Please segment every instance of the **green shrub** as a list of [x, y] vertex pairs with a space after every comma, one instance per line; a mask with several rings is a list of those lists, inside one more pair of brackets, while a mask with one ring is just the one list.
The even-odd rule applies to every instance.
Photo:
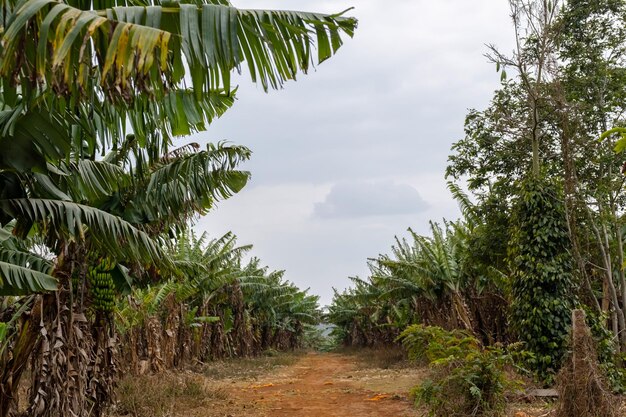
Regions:
[[508, 380], [504, 369], [513, 364], [512, 356], [501, 347], [482, 347], [476, 338], [462, 331], [447, 331], [441, 328], [421, 325], [411, 325], [398, 337], [407, 350], [410, 359], [428, 363], [433, 371], [432, 378], [424, 381], [412, 391], [417, 405], [426, 405], [429, 409], [429, 416], [435, 417], [464, 416], [502, 416], [506, 407], [505, 390], [519, 386], [519, 382]]

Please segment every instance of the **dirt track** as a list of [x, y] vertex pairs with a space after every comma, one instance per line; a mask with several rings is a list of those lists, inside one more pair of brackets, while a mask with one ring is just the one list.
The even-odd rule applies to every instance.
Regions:
[[[261, 380], [243, 385], [236, 383], [227, 389], [232, 407], [226, 415], [234, 417], [244, 416], [265, 417], [328, 417], [365, 416], [398, 417], [418, 415], [407, 396], [407, 387], [406, 374], [395, 379], [393, 374], [375, 376], [366, 382], [360, 377], [353, 358], [344, 355], [311, 353], [306, 355], [280, 373], [268, 375]], [[372, 391], [373, 387], [382, 391]]]
[[[128, 377], [125, 397], [118, 405], [119, 414], [111, 413], [110, 417], [119, 417], [133, 415], [141, 417], [266, 417], [414, 417], [426, 415], [425, 410], [417, 411], [408, 397], [409, 391], [430, 375], [428, 368], [415, 367], [394, 357], [394, 352], [364, 350], [347, 354], [328, 353], [282, 354], [252, 358], [210, 362], [197, 369], [138, 377]], [[507, 417], [547, 416], [553, 404], [541, 402], [510, 404]]]

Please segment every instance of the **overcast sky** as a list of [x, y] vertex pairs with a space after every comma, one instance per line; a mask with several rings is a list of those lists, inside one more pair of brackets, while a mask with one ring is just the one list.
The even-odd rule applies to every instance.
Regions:
[[389, 251], [396, 235], [405, 236], [408, 226], [421, 233], [427, 233], [429, 220], [456, 219], [460, 213], [445, 187], [444, 171], [451, 144], [462, 137], [464, 116], [469, 108], [484, 108], [498, 85], [498, 74], [484, 56], [486, 43], [494, 43], [506, 51], [511, 50], [512, 36], [507, 0], [358, 0], [310, 1], [233, 0], [234, 5], [241, 8], [278, 8], [333, 13], [355, 6], [349, 14], [360, 19], [354, 39], [347, 38], [338, 54], [295, 82], [286, 83], [283, 90], [267, 93], [242, 77], [236, 105], [207, 131], [192, 139], [201, 142], [225, 140], [250, 147], [253, 152], [252, 160], [243, 167], [252, 172], [252, 180], [244, 190], [197, 223], [196, 231], [207, 231], [216, 237], [233, 230], [240, 244], [254, 244], [253, 254], [273, 269], [286, 269], [286, 278], [320, 296], [322, 305], [331, 303], [332, 287], [342, 289], [349, 285], [348, 276], [367, 276], [366, 259]]

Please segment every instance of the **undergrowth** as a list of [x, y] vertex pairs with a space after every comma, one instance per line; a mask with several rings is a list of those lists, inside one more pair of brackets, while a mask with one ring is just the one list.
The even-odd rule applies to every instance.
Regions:
[[[157, 375], [139, 376], [126, 376], [120, 381], [117, 391], [117, 401], [114, 412], [118, 416], [147, 417], [162, 417], [174, 415], [179, 412], [203, 406], [214, 400], [227, 398], [225, 392], [220, 389], [210, 389], [205, 385], [202, 376], [191, 373], [167, 373]], [[179, 409], [184, 406], [184, 410]]]
[[513, 365], [513, 356], [501, 347], [483, 347], [476, 338], [462, 331], [447, 331], [439, 327], [432, 327], [420, 325], [411, 325], [398, 337], [407, 350], [411, 360], [430, 365], [432, 372], [431, 378], [425, 380], [412, 390], [417, 405], [427, 406], [430, 417], [473, 416], [504, 416], [507, 403], [505, 393], [508, 389], [518, 388], [521, 383], [508, 378], [505, 370]]
[[298, 351], [287, 353], [268, 350], [258, 357], [246, 358], [235, 358], [222, 360], [206, 363], [201, 367], [200, 372], [207, 377], [214, 379], [225, 379], [229, 378], [246, 379], [255, 379], [277, 368], [288, 366], [294, 364], [303, 353], [303, 351]]
[[614, 334], [606, 328], [605, 324], [607, 321], [607, 314], [600, 315], [588, 308], [582, 307], [586, 314], [586, 321], [590, 329], [594, 343], [594, 347], [597, 352], [597, 357], [599, 364], [599, 368], [602, 374], [606, 379], [611, 389], [614, 393], [624, 394], [626, 391], [626, 372], [622, 365], [625, 359], [616, 354], [617, 346]]

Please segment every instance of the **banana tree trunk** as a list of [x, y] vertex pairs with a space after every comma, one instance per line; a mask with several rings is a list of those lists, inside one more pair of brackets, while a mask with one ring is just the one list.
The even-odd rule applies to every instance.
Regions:
[[11, 357], [7, 348], [0, 359], [0, 417], [7, 417], [17, 401], [17, 390], [19, 386], [23, 372], [27, 367], [29, 359], [38, 342], [39, 336], [38, 326], [34, 323], [40, 319], [42, 310], [43, 296], [38, 296], [33, 305], [28, 317], [24, 320], [15, 336], [15, 340], [11, 344]]
[[32, 370], [33, 377], [30, 393], [29, 405], [26, 416], [35, 417], [45, 417], [68, 416], [86, 417], [90, 415], [100, 415], [92, 409], [100, 410], [97, 402], [103, 398], [104, 386], [107, 382], [100, 379], [101, 373], [105, 366], [95, 354], [97, 350], [90, 326], [80, 307], [74, 304], [68, 290], [66, 277], [60, 277], [60, 290], [46, 297], [40, 323], [37, 328], [41, 336], [33, 353]]
[[471, 313], [463, 296], [457, 291], [453, 291], [452, 295], [452, 299], [454, 310], [459, 321], [465, 329], [473, 333], [474, 331], [474, 327], [472, 323], [473, 322]]

